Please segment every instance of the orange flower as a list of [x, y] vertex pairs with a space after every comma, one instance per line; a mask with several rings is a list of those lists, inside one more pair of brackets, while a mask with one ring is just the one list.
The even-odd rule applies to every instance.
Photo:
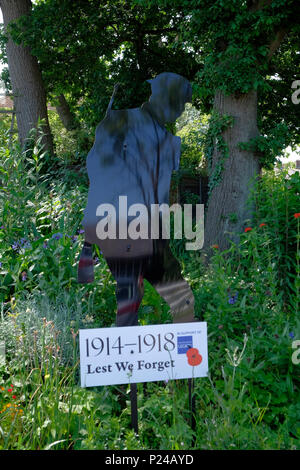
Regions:
[[188, 364], [192, 366], [196, 366], [200, 364], [202, 361], [202, 357], [199, 353], [198, 349], [196, 348], [190, 348], [186, 353], [188, 360]]
[[300, 217], [300, 211], [299, 213], [295, 213], [294, 216], [296, 219]]
[[210, 247], [214, 249], [219, 249], [219, 245], [215, 244]]
[[246, 227], [244, 231], [247, 232], [251, 231], [253, 229], [250, 227]]
[[262, 223], [258, 226], [261, 227], [266, 226], [266, 224], [264, 223]]

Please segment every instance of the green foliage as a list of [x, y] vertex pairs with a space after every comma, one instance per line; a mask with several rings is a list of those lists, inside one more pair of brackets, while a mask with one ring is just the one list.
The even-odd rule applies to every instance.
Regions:
[[[9, 151], [2, 145], [1, 150], [2, 170], [0, 235], [1, 239], [0, 260], [1, 297], [0, 340], [6, 343], [6, 365], [0, 365], [0, 449], [72, 449], [76, 450], [99, 449], [293, 449], [300, 448], [299, 421], [299, 365], [291, 363], [292, 341], [300, 337], [299, 310], [299, 219], [293, 216], [298, 213], [299, 174], [265, 172], [253, 196], [256, 203], [256, 214], [252, 229], [242, 234], [240, 243], [221, 254], [216, 246], [209, 270], [201, 263], [201, 253], [184, 252], [184, 241], [173, 240], [172, 247], [179, 259], [185, 276], [194, 291], [197, 318], [208, 322], [210, 378], [195, 380], [196, 411], [196, 432], [192, 432], [188, 407], [188, 394], [186, 381], [138, 385], [139, 417], [139, 437], [135, 436], [130, 427], [129, 387], [79, 388], [78, 329], [113, 325], [116, 308], [114, 281], [100, 253], [95, 253], [95, 283], [81, 286], [76, 283], [76, 267], [83, 237], [78, 231], [86, 198], [86, 188], [74, 173], [65, 184], [65, 172], [58, 181], [57, 173], [41, 173], [44, 154], [36, 147], [32, 154], [20, 153], [16, 147]], [[145, 283], [145, 295], [139, 312], [141, 324], [171, 322], [169, 308], [149, 283]]]
[[195, 56], [198, 64], [193, 80], [193, 102], [205, 113], [209, 113], [213, 105], [213, 101], [216, 90], [222, 90], [225, 94], [237, 97], [252, 90], [258, 90], [258, 111], [259, 129], [262, 135], [269, 135], [269, 131], [284, 120], [289, 129], [291, 145], [299, 144], [299, 108], [291, 103], [291, 82], [297, 79], [299, 68], [299, 23], [297, 22], [298, 6], [296, 1], [282, 0], [267, 2], [246, 2], [242, 0], [231, 2], [208, 0], [183, 1], [165, 0], [135, 0], [138, 5], [158, 5], [181, 18], [178, 34], [179, 40], [189, 48]]
[[[176, 36], [176, 26], [180, 20], [172, 17], [166, 12], [157, 7], [140, 7], [131, 2], [116, 0], [104, 2], [97, 0], [84, 1], [60, 0], [37, 1], [33, 6], [32, 14], [22, 18], [9, 28], [14, 41], [28, 45], [33, 53], [39, 60], [46, 89], [50, 98], [54, 98], [62, 93], [69, 95], [69, 103], [81, 121], [93, 127], [103, 118], [114, 86], [118, 81], [121, 85], [114, 104], [116, 109], [139, 106], [149, 98], [150, 86], [144, 81], [167, 69], [190, 76], [195, 60], [179, 43], [172, 42]], [[180, 53], [181, 60], [177, 61]], [[173, 23], [172, 29], [169, 22]]]
[[[58, 291], [71, 292], [72, 302], [79, 296], [83, 296], [83, 304], [87, 313], [91, 312], [94, 299], [99, 298], [102, 316], [101, 322], [111, 322], [111, 309], [115, 302], [114, 296], [101, 300], [101, 290], [94, 285], [78, 286], [76, 278], [76, 268], [83, 238], [79, 232], [82, 215], [87, 193], [86, 187], [82, 185], [74, 185], [79, 182], [73, 177], [71, 188], [62, 181], [49, 182], [49, 174], [40, 174], [43, 167], [43, 155], [36, 146], [33, 153], [15, 151], [11, 153], [1, 147], [2, 179], [0, 196], [1, 202], [1, 223], [0, 236], [1, 242], [0, 257], [1, 287], [0, 296], [2, 301], [10, 301], [11, 297], [18, 298], [31, 291], [44, 293], [51, 299], [56, 297]], [[95, 253], [98, 259], [96, 269], [96, 278], [102, 278], [101, 284], [105, 290], [113, 289], [114, 282], [100, 253]]]
[[197, 79], [201, 85], [201, 90], [205, 85], [205, 93], [213, 95], [215, 89], [219, 89], [223, 91], [227, 94], [246, 93], [259, 87], [265, 89], [266, 85], [263, 78], [262, 71], [260, 74], [257, 62], [262, 60], [266, 54], [266, 49], [262, 47], [262, 56], [258, 58], [257, 53], [254, 46], [251, 47], [243, 45], [229, 45], [223, 53], [208, 55], [204, 69], [198, 74]]
[[[279, 176], [270, 171], [265, 174], [258, 192], [253, 192], [253, 200], [255, 201], [256, 209], [255, 219], [258, 223], [262, 222], [267, 224], [267, 231], [269, 238], [269, 243], [271, 252], [276, 254], [273, 260], [273, 268], [276, 272], [278, 277], [279, 289], [284, 292], [284, 297], [283, 302], [289, 302], [290, 295], [297, 302], [299, 301], [299, 220], [294, 217], [299, 211], [300, 174], [296, 171], [289, 175], [289, 170], [280, 169]], [[298, 310], [297, 303], [292, 304], [296, 313]]]
[[[200, 277], [196, 265], [190, 275], [197, 302], [199, 316], [208, 322], [210, 341], [211, 361], [214, 365], [211, 377], [214, 387], [215, 398], [217, 397], [228, 427], [221, 423], [210, 436], [209, 448], [222, 448], [227, 445], [237, 446], [236, 441], [244, 448], [249, 448], [243, 430], [239, 430], [241, 409], [245, 406], [242, 422], [248, 423], [250, 435], [262, 421], [271, 428], [263, 427], [268, 435], [271, 429], [281, 429], [282, 435], [278, 440], [278, 448], [292, 437], [299, 440], [299, 431], [295, 426], [297, 404], [300, 394], [300, 386], [298, 368], [291, 360], [293, 339], [300, 336], [299, 309], [299, 220], [294, 216], [299, 208], [299, 177], [298, 172], [288, 178], [283, 172], [277, 176], [270, 172], [264, 176], [254, 194], [257, 203], [255, 223], [242, 234], [239, 246], [232, 244], [228, 251], [220, 253], [218, 247], [214, 247], [214, 254], [210, 268]], [[233, 353], [228, 365], [224, 365], [224, 357], [238, 346], [244, 333], [248, 339], [246, 350], [238, 366], [235, 378], [237, 384], [233, 387], [232, 381]], [[212, 413], [214, 420], [220, 422], [217, 413]], [[224, 432], [227, 428], [229, 435]], [[264, 438], [261, 434], [259, 441]], [[259, 438], [255, 432], [255, 439]]]
[[[85, 136], [63, 133], [57, 120], [52, 119], [59, 156], [45, 172], [45, 157], [37, 142], [32, 151], [21, 153], [15, 142], [11, 150], [7, 149], [7, 125], [1, 121], [0, 148], [1, 170], [0, 206], [0, 289], [1, 305], [0, 340], [6, 343], [7, 363], [0, 366], [0, 449], [192, 449], [300, 449], [299, 366], [291, 362], [293, 338], [300, 339], [299, 318], [299, 219], [299, 174], [265, 172], [253, 195], [257, 212], [251, 229], [241, 235], [240, 243], [221, 254], [216, 246], [209, 269], [202, 265], [200, 253], [184, 252], [184, 241], [173, 240], [172, 247], [195, 294], [197, 318], [208, 322], [210, 378], [196, 380], [196, 433], [192, 433], [188, 412], [187, 384], [182, 381], [148, 384], [146, 393], [141, 383], [138, 387], [140, 431], [138, 438], [130, 428], [129, 387], [109, 387], [87, 390], [79, 387], [78, 352], [78, 328], [112, 326], [116, 312], [115, 283], [100, 252], [95, 252], [95, 283], [80, 287], [76, 281], [77, 262], [83, 238], [79, 230], [88, 187], [82, 172], [69, 169], [70, 160], [82, 161], [85, 150]], [[284, 22], [294, 27], [295, 2], [279, 0], [249, 12], [249, 1], [155, 2], [160, 23], [152, 10], [135, 10], [128, 1], [103, 3], [100, 16], [97, 2], [48, 1], [37, 2], [25, 36], [39, 57], [51, 94], [69, 90], [75, 109], [81, 96], [80, 114], [93, 126], [106, 107], [113, 83], [121, 78], [124, 84], [116, 104], [118, 108], [139, 102], [147, 94], [142, 82], [168, 65], [175, 71], [185, 70], [185, 59], [178, 66], [178, 51], [199, 50], [197, 70], [201, 79], [194, 87], [204, 109], [218, 86], [228, 93], [240, 93], [256, 87], [263, 105], [260, 118], [261, 130], [267, 129], [266, 136], [241, 146], [263, 154], [264, 164], [269, 165], [286, 144], [284, 127], [278, 125], [284, 116], [290, 132], [298, 107], [278, 108], [279, 97], [287, 96], [294, 65], [289, 64], [292, 48], [283, 44], [284, 58], [275, 54], [272, 62], [280, 68], [280, 79], [273, 83], [265, 65], [268, 46]], [[221, 134], [232, 122], [232, 117], [212, 115], [204, 149], [198, 130], [188, 123], [181, 127], [185, 167], [197, 166], [204, 150], [209, 163], [215, 150], [220, 156], [219, 164], [212, 168], [211, 186], [218, 183], [228, 151]], [[171, 321], [168, 307], [149, 284], [145, 283], [145, 295], [139, 312], [142, 324]], [[150, 28], [168, 28], [173, 14], [175, 30], [165, 32], [166, 46], [158, 45], [157, 35], [149, 32]], [[274, 102], [267, 106], [264, 101], [270, 90], [270, 82], [274, 85]], [[138, 30], [141, 26], [144, 44], [140, 55]], [[179, 45], [173, 40], [178, 33]], [[295, 125], [294, 142], [298, 139]]]
[[274, 164], [280, 156], [284, 156], [284, 151], [287, 147], [291, 139], [291, 135], [289, 134], [288, 127], [285, 123], [280, 123], [268, 132], [270, 133], [266, 136], [259, 136], [253, 139], [248, 142], [243, 143], [239, 143], [239, 147], [243, 150], [254, 152], [259, 158], [262, 167], [269, 169], [273, 168]]
[[204, 146], [205, 136], [208, 126], [208, 117], [206, 116], [200, 117], [199, 112], [195, 120], [193, 114], [197, 111], [189, 105], [187, 109], [178, 121], [177, 126], [178, 129], [176, 134], [181, 138], [181, 146], [180, 169], [194, 169], [205, 168], [206, 164], [204, 156]]
[[71, 166], [80, 165], [79, 170], [84, 168], [87, 154], [91, 147], [92, 148], [94, 137], [83, 124], [80, 128], [69, 131], [64, 127], [56, 111], [50, 110], [48, 111], [50, 127], [53, 137], [56, 155], [58, 157], [60, 166], [68, 166], [68, 170], [72, 171]]

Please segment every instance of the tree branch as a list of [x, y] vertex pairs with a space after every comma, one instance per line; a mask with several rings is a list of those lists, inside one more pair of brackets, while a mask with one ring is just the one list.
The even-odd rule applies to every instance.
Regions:
[[260, 10], [266, 6], [269, 6], [272, 2], [272, 0], [253, 0], [247, 3], [251, 5], [249, 5], [249, 10], [250, 12], [254, 12]]
[[276, 51], [279, 47], [283, 40], [287, 32], [287, 30], [283, 28], [284, 29], [279, 30], [276, 35], [274, 39], [270, 44], [269, 46], [269, 50], [267, 58], [267, 59], [269, 62]]

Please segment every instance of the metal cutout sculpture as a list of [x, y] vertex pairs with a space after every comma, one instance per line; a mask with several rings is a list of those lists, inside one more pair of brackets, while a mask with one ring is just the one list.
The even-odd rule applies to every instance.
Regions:
[[[181, 140], [166, 130], [165, 124], [174, 122], [182, 113], [187, 102], [191, 102], [192, 94], [191, 84], [184, 78], [174, 73], [162, 73], [150, 81], [152, 93], [149, 100], [139, 108], [120, 110], [112, 110], [115, 91], [109, 104], [106, 115], [97, 128], [94, 144], [87, 157], [87, 169], [90, 183], [87, 203], [83, 221], [85, 240], [78, 265], [78, 283], [94, 282], [93, 269], [92, 244], [98, 245], [116, 281], [117, 314], [116, 326], [133, 326], [138, 324], [138, 309], [143, 297], [143, 279], [147, 279], [170, 306], [174, 322], [186, 322], [194, 320], [194, 298], [191, 288], [182, 276], [180, 265], [170, 250], [168, 240], [162, 238], [162, 226], [156, 227], [159, 233], [157, 239], [151, 239], [150, 220], [144, 220], [148, 232], [146, 237], [134, 239], [128, 235], [127, 228], [133, 217], [127, 214], [127, 206], [142, 204], [148, 208], [153, 204], [168, 204], [171, 174], [179, 168]], [[98, 239], [97, 225], [105, 214], [96, 209], [102, 204], [115, 207], [116, 238]], [[126, 207], [121, 206], [125, 195]]]
[[[157, 227], [150, 227], [149, 212], [140, 223], [147, 227], [146, 236], [132, 237], [128, 236], [128, 227], [132, 219], [128, 216], [127, 209], [129, 205], [137, 208], [142, 205], [149, 209], [151, 205], [169, 204], [169, 192], [172, 172], [179, 169], [181, 139], [166, 131], [165, 123], [173, 123], [182, 113], [187, 102], [191, 102], [192, 90], [190, 83], [184, 78], [174, 73], [163, 73], [148, 81], [151, 85], [152, 93], [148, 102], [138, 108], [123, 110], [111, 110], [116, 88], [109, 104], [105, 117], [96, 130], [95, 142], [87, 157], [87, 168], [90, 185], [83, 223], [85, 231], [85, 240], [78, 264], [78, 283], [94, 282], [92, 244], [98, 245], [116, 281], [117, 314], [116, 326], [134, 326], [138, 324], [138, 309], [143, 297], [143, 279], [147, 279], [170, 306], [174, 322], [185, 322], [194, 321], [194, 298], [191, 288], [182, 276], [180, 265], [170, 250], [168, 241], [162, 235], [162, 226], [159, 220]], [[106, 213], [98, 209], [103, 204], [106, 209], [113, 207], [115, 216], [114, 221], [116, 226], [112, 236], [98, 238], [97, 226]], [[131, 420], [133, 429], [138, 433], [137, 390], [137, 383], [131, 383]], [[195, 430], [195, 412], [194, 379], [188, 379], [192, 429]], [[126, 208], [122, 203], [126, 196]], [[152, 233], [156, 233], [156, 237], [151, 237]]]

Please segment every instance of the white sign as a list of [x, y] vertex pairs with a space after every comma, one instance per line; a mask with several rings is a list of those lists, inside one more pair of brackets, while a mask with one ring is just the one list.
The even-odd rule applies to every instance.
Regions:
[[81, 386], [85, 387], [120, 384], [179, 379], [197, 377], [205, 377], [208, 373], [207, 328], [206, 322], [192, 322], [190, 323], [183, 323], [126, 327], [117, 327], [79, 330], [80, 354]]

